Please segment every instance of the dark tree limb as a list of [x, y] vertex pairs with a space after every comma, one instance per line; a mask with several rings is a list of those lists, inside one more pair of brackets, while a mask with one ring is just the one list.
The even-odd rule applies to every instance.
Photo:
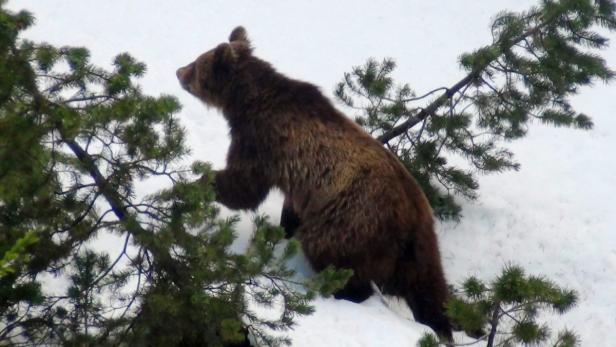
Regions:
[[[430, 116], [431, 116], [441, 107], [445, 105], [451, 97], [470, 84], [482, 75], [492, 62], [500, 57], [500, 56], [487, 61], [481, 66], [475, 68], [462, 79], [449, 88], [435, 100], [417, 114], [406, 121], [383, 134], [377, 138], [380, 142], [384, 144], [388, 142], [392, 139], [404, 133]], [[518, 43], [537, 33], [542, 29], [550, 24], [551, 19], [546, 19], [543, 23], [534, 27], [511, 39], [507, 43], [507, 49], [509, 49]], [[494, 42], [492, 46], [498, 45], [498, 42]]]
[[438, 109], [446, 104], [452, 95], [453, 95], [469, 84], [479, 76], [482, 70], [474, 70], [461, 80], [448, 89], [435, 100], [417, 114], [406, 121], [378, 137], [378, 140], [382, 143], [387, 143], [392, 139], [404, 133], [427, 118], [435, 113]]

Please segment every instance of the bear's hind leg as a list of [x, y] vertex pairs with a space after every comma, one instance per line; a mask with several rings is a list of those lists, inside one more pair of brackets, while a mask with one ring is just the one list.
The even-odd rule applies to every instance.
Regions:
[[445, 309], [442, 302], [435, 301], [430, 293], [423, 292], [421, 293], [408, 294], [404, 296], [411, 310], [416, 321], [432, 328], [438, 336], [452, 343], [452, 328], [449, 320], [445, 314]]
[[443, 339], [452, 343], [452, 329], [449, 318], [445, 315], [447, 298], [448, 297], [447, 286], [441, 269], [440, 264], [430, 267], [429, 264], [421, 264], [421, 268], [417, 269], [420, 265], [414, 262], [403, 261], [399, 261], [397, 270], [399, 275], [404, 272], [408, 277], [399, 276], [406, 281], [399, 282], [395, 294], [402, 296], [407, 302], [411, 310], [416, 321], [429, 326]]
[[428, 326], [441, 338], [447, 341], [452, 341], [452, 328], [449, 319], [445, 314], [448, 295], [448, 289], [440, 264], [420, 263], [416, 261], [403, 258], [398, 260], [395, 272], [391, 279], [383, 285], [383, 294], [399, 296], [405, 299], [414, 316], [415, 321]]

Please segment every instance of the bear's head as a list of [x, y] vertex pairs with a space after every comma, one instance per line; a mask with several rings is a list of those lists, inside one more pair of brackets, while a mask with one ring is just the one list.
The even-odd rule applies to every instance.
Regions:
[[223, 108], [225, 100], [229, 100], [229, 93], [235, 88], [234, 83], [237, 79], [239, 72], [239, 66], [251, 57], [252, 50], [247, 35], [246, 31], [243, 27], [239, 26], [232, 31], [228, 43], [221, 43], [217, 47], [202, 54], [193, 62], [177, 70], [176, 75], [182, 87], [187, 91], [198, 98], [206, 104], [219, 108]]

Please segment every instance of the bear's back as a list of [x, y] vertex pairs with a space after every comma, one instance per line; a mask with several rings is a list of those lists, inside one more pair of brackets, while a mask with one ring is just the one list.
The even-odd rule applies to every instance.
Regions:
[[[280, 116], [281, 120], [277, 122], [279, 137], [286, 139], [284, 144], [281, 148], [281, 170], [282, 176], [280, 188], [286, 193], [293, 197], [295, 207], [299, 210], [317, 210], [331, 200], [336, 198], [350, 189], [355, 190], [356, 203], [365, 202], [373, 206], [358, 206], [359, 209], [382, 210], [395, 208], [399, 213], [408, 215], [411, 220], [424, 219], [430, 224], [432, 220], [429, 213], [419, 216], [413, 211], [431, 211], [427, 200], [417, 184], [398, 159], [354, 122], [335, 109], [328, 100], [314, 87], [319, 94], [313, 94], [309, 103], [289, 103], [297, 106], [288, 108]], [[295, 100], [306, 101], [304, 96]], [[357, 186], [363, 186], [358, 191]], [[356, 196], [359, 192], [362, 196]]]

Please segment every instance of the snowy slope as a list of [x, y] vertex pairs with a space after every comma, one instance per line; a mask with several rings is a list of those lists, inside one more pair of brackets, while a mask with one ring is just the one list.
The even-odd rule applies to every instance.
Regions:
[[[196, 100], [180, 89], [174, 74], [176, 68], [187, 63], [200, 53], [225, 40], [233, 27], [241, 23], [246, 27], [256, 48], [255, 54], [269, 61], [285, 74], [314, 82], [329, 96], [334, 85], [351, 66], [362, 64], [366, 58], [392, 56], [399, 62], [397, 77], [409, 83], [420, 93], [439, 86], [452, 84], [463, 76], [456, 63], [459, 54], [490, 42], [488, 27], [493, 15], [502, 9], [523, 10], [534, 4], [534, 0], [417, 1], [399, 0], [384, 2], [369, 0], [234, 1], [224, 0], [199, 1], [125, 0], [94, 1], [72, 0], [52, 1], [14, 0], [9, 2], [11, 9], [28, 8], [36, 14], [37, 24], [27, 34], [29, 38], [58, 45], [81, 45], [89, 47], [95, 64], [108, 65], [115, 54], [126, 50], [148, 64], [149, 71], [142, 83], [145, 93], [177, 95], [185, 106], [180, 118], [188, 130], [193, 159], [212, 161], [216, 168], [224, 167], [225, 150], [228, 144], [226, 123], [215, 111], [206, 109]], [[543, 274], [579, 292], [581, 301], [576, 309], [549, 324], [575, 328], [582, 338], [584, 346], [616, 346], [616, 208], [613, 203], [616, 192], [616, 119], [612, 113], [616, 108], [616, 87], [598, 85], [574, 99], [574, 106], [594, 118], [596, 128], [589, 132], [550, 128], [535, 124], [527, 137], [510, 145], [522, 167], [519, 172], [480, 177], [480, 197], [478, 201], [464, 203], [464, 217], [460, 223], [442, 223], [438, 227], [445, 269], [450, 282], [456, 283], [471, 274], [488, 280], [509, 262], [518, 263], [534, 274]], [[316, 300], [316, 314], [299, 319], [297, 328], [290, 333], [295, 346], [413, 346], [423, 328], [408, 319], [408, 313], [393, 310], [375, 296], [361, 304], [325, 299]], [[260, 210], [278, 219], [281, 202], [281, 196], [273, 192]], [[250, 233], [250, 216], [246, 215], [241, 226], [242, 234], [237, 249], [243, 248]], [[604, 52], [612, 66], [616, 66], [616, 46]], [[142, 192], [154, 190], [154, 186], [143, 185]], [[102, 241], [113, 247], [114, 238]]]

